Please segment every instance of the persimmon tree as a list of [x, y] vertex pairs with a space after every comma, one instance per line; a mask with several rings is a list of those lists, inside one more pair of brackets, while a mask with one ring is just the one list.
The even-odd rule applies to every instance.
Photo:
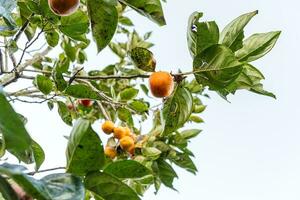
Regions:
[[[258, 12], [256, 11], [244, 14], [233, 20], [221, 31], [215, 21], [202, 21], [203, 12], [191, 13], [187, 27], [187, 46], [194, 64], [189, 71], [174, 70], [170, 72], [156, 71], [155, 55], [149, 50], [154, 44], [150, 43], [151, 32], [141, 35], [136, 31], [132, 21], [126, 14], [130, 9], [160, 26], [166, 25], [162, 7], [160, 0], [58, 0], [0, 0], [0, 33], [1, 37], [0, 60], [0, 146], [0, 156], [4, 158], [14, 156], [21, 162], [17, 165], [3, 159], [0, 168], [0, 192], [5, 199], [31, 198], [44, 200], [55, 199], [70, 199], [138, 200], [150, 186], [154, 186], [157, 192], [161, 185], [174, 189], [173, 182], [177, 175], [173, 167], [178, 166], [196, 175], [197, 169], [192, 160], [195, 155], [188, 148], [188, 142], [200, 133], [200, 129], [185, 129], [186, 123], [195, 123], [194, 127], [203, 122], [200, 114], [207, 108], [201, 101], [210, 92], [215, 92], [225, 99], [230, 95], [241, 89], [276, 98], [274, 94], [263, 89], [263, 74], [251, 63], [267, 54], [274, 46], [280, 34], [280, 31], [254, 34], [245, 38], [244, 28]], [[66, 151], [66, 166], [52, 169], [40, 170], [46, 154], [38, 143], [38, 138], [31, 138], [25, 127], [27, 120], [26, 113], [19, 113], [12, 108], [14, 102], [31, 103], [45, 103], [52, 112], [57, 112], [65, 124], [72, 127], [71, 133], [61, 140], [68, 140]], [[120, 58], [118, 62], [104, 67], [100, 65], [88, 72], [86, 49], [95, 42], [99, 55], [104, 48], [109, 48]], [[37, 180], [35, 175], [46, 171], [51, 174]], [[98, 119], [103, 126], [93, 130], [92, 125]], [[57, 56], [51, 57], [47, 54], [56, 47]], [[27, 164], [35, 164], [35, 171], [29, 171]], [[142, 128], [143, 124], [151, 125], [152, 129], [148, 131]], [[56, 173], [57, 169], [64, 169], [66, 173]], [[34, 45], [44, 42], [46, 43], [38, 48]]]

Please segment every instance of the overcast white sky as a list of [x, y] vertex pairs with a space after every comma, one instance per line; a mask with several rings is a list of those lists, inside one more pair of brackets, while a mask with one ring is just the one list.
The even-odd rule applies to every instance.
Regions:
[[[258, 9], [260, 12], [246, 28], [246, 34], [276, 30], [284, 31], [273, 51], [254, 64], [266, 75], [265, 88], [277, 94], [277, 100], [242, 91], [230, 97], [231, 103], [226, 102], [215, 94], [210, 93], [212, 98], [204, 102], [209, 106], [203, 117], [207, 123], [193, 128], [201, 128], [205, 131], [190, 144], [196, 156], [195, 162], [199, 170], [197, 177], [180, 170], [178, 172], [180, 179], [175, 181], [175, 186], [180, 193], [163, 188], [156, 197], [151, 190], [146, 194], [144, 200], [163, 200], [167, 199], [182, 200], [196, 200], [200, 199], [209, 200], [272, 200], [300, 200], [300, 144], [300, 134], [299, 121], [300, 109], [298, 104], [300, 95], [298, 91], [300, 67], [299, 62], [300, 14], [299, 10], [300, 4], [297, 0], [276, 1], [272, 0], [251, 0], [246, 1], [234, 0], [202, 0], [195, 1], [189, 0], [181, 1], [169, 0], [165, 6], [165, 13], [168, 25], [161, 28], [138, 15], [133, 14], [135, 24], [140, 31], [154, 30], [152, 41], [157, 45], [152, 49], [158, 61], [158, 69], [170, 71], [180, 67], [184, 71], [190, 71], [192, 61], [188, 52], [186, 42], [186, 30], [187, 20], [190, 14], [195, 11], [203, 11], [205, 20], [216, 20], [221, 29], [230, 21], [241, 14]], [[70, 130], [59, 118], [55, 111], [49, 112], [46, 105], [38, 105], [16, 104], [15, 108], [29, 118], [28, 129], [33, 136], [42, 146], [45, 150], [47, 155], [46, 161], [42, 168], [46, 168], [64, 165], [65, 161], [64, 154], [66, 142], [61, 135], [67, 135]], [[108, 50], [97, 56], [93, 47], [87, 52], [90, 57], [89, 66], [104, 66], [114, 60]], [[98, 128], [99, 124], [94, 125]]]

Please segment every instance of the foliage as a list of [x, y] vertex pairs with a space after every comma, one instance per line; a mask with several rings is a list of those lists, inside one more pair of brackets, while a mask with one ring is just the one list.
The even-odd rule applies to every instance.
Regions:
[[[35, 172], [29, 173], [25, 166], [3, 163], [0, 167], [0, 192], [6, 199], [16, 199], [15, 190], [10, 186], [17, 184], [29, 195], [36, 199], [93, 199], [116, 200], [120, 199], [139, 200], [150, 186], [154, 186], [157, 193], [161, 184], [175, 190], [173, 183], [178, 176], [174, 168], [175, 165], [194, 174], [198, 171], [193, 161], [194, 156], [187, 144], [199, 134], [201, 129], [185, 129], [186, 124], [191, 123], [197, 124], [204, 122], [200, 116], [206, 107], [201, 100], [206, 97], [207, 89], [214, 91], [226, 99], [229, 94], [235, 94], [237, 90], [244, 89], [267, 96], [275, 97], [275, 95], [263, 89], [262, 81], [265, 76], [251, 63], [267, 54], [273, 48], [281, 32], [272, 32], [255, 34], [245, 39], [244, 29], [249, 22], [258, 12], [256, 11], [244, 14], [232, 21], [221, 31], [215, 21], [200, 21], [204, 13], [196, 12], [189, 17], [187, 32], [187, 41], [193, 64], [190, 71], [171, 74], [175, 83], [174, 90], [170, 96], [163, 98], [161, 103], [150, 94], [148, 87], [139, 80], [147, 79], [156, 68], [155, 54], [149, 50], [154, 45], [149, 41], [151, 31], [141, 36], [135, 29], [132, 20], [125, 13], [131, 10], [140, 14], [161, 26], [166, 25], [161, 0], [82, 0], [79, 9], [69, 16], [57, 16], [50, 10], [47, 0], [0, 0], [0, 34], [4, 44], [0, 51], [0, 85], [4, 88], [0, 93], [0, 156], [11, 154], [24, 164], [35, 164]], [[25, 127], [27, 119], [13, 109], [12, 104], [17, 101], [28, 103], [46, 103], [51, 111], [56, 105], [59, 116], [65, 124], [72, 127], [66, 151], [67, 164], [64, 168], [66, 173], [51, 174], [41, 179], [34, 178], [45, 158], [45, 154], [41, 146], [30, 136]], [[107, 120], [130, 129], [134, 144], [134, 152], [126, 151], [119, 146], [119, 142], [113, 136], [104, 144], [102, 132], [91, 128], [94, 122]], [[96, 45], [98, 54], [107, 47], [119, 58], [119, 62], [89, 71], [85, 70], [87, 58], [85, 51], [93, 41]], [[14, 92], [7, 86], [20, 79], [29, 80], [28, 85]], [[35, 55], [28, 53], [38, 40], [44, 40], [47, 44], [41, 47]], [[116, 156], [105, 156], [105, 145], [116, 151]], [[52, 58], [47, 55], [54, 47], [61, 52]], [[154, 119], [150, 131], [140, 127], [144, 124], [150, 124], [150, 119]], [[19, 39], [23, 35], [27, 37], [25, 47], [21, 46]]]

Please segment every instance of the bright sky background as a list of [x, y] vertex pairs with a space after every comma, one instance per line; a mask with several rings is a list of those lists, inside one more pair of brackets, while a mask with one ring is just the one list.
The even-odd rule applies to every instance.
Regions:
[[[189, 55], [186, 43], [186, 32], [187, 20], [190, 14], [195, 11], [203, 11], [205, 20], [216, 20], [220, 28], [241, 14], [258, 9], [259, 13], [246, 28], [246, 36], [258, 32], [266, 32], [276, 30], [284, 31], [273, 51], [259, 61], [254, 63], [266, 76], [265, 88], [277, 94], [277, 100], [242, 91], [229, 98], [230, 104], [211, 92], [211, 100], [205, 100], [208, 108], [203, 116], [206, 124], [192, 127], [204, 129], [203, 133], [189, 145], [196, 155], [195, 162], [199, 171], [196, 177], [182, 170], [177, 171], [180, 179], [174, 181], [178, 192], [163, 188], [156, 197], [151, 190], [146, 193], [144, 200], [163, 200], [167, 199], [182, 200], [221, 200], [296, 200], [300, 199], [300, 147], [299, 143], [300, 139], [299, 121], [300, 109], [298, 105], [300, 96], [298, 91], [299, 79], [299, 49], [300, 27], [299, 23], [300, 15], [299, 9], [300, 5], [299, 1], [295, 0], [276, 1], [272, 0], [251, 0], [246, 1], [234, 0], [202, 0], [195, 1], [189, 0], [183, 1], [169, 0], [168, 4], [164, 5], [168, 25], [160, 28], [139, 15], [133, 14], [135, 24], [138, 30], [144, 32], [154, 30], [152, 40], [156, 45], [152, 50], [158, 61], [158, 69], [168, 71], [180, 68], [184, 71], [190, 71], [192, 60]], [[66, 141], [61, 135], [69, 135], [70, 129], [59, 118], [56, 111], [49, 112], [47, 105], [31, 105], [16, 103], [15, 107], [17, 111], [26, 115], [29, 120], [27, 127], [32, 136], [42, 145], [46, 152], [46, 161], [42, 168], [64, 166], [65, 161], [64, 154]], [[97, 57], [94, 46], [88, 52], [90, 67], [103, 66], [115, 59], [108, 49]], [[99, 122], [94, 128], [100, 129]], [[58, 54], [57, 50], [52, 55]]]

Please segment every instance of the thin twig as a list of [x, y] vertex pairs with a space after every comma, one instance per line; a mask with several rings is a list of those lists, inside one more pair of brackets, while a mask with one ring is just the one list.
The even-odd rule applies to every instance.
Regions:
[[76, 78], [76, 77], [84, 68], [83, 67], [81, 68], [74, 73], [75, 74], [71, 76], [69, 80], [69, 85], [73, 84], [72, 83]]
[[38, 173], [42, 173], [52, 171], [59, 170], [63, 170], [67, 168], [64, 167], [57, 167], [53, 168], [47, 169], [31, 172], [27, 173], [27, 175], [31, 175], [32, 176]]
[[110, 120], [111, 122], [111, 118], [105, 109], [100, 101], [97, 101], [97, 105], [98, 105], [106, 120]]
[[14, 41], [17, 42], [22, 34], [26, 29], [30, 22], [30, 18], [35, 14], [32, 13], [28, 18], [27, 20], [26, 18], [26, 20], [22, 26], [18, 31], [13, 38]]
[[[49, 98], [45, 98], [44, 100], [40, 101], [30, 101], [18, 98], [19, 97], [16, 97], [8, 101], [11, 102], [18, 101], [24, 103], [37, 104], [41, 104], [53, 99], [58, 95], [54, 94], [53, 96]], [[43, 98], [40, 96], [28, 96], [26, 97], [37, 98]]]
[[35, 38], [36, 39], [34, 39], [30, 42], [31, 41], [27, 41], [23, 50], [21, 56], [17, 65], [14, 65], [14, 69], [11, 71], [15, 71], [16, 72], [17, 67], [21, 64], [24, 56], [28, 48], [34, 44], [43, 32], [44, 30], [44, 26], [43, 26], [38, 34]]

